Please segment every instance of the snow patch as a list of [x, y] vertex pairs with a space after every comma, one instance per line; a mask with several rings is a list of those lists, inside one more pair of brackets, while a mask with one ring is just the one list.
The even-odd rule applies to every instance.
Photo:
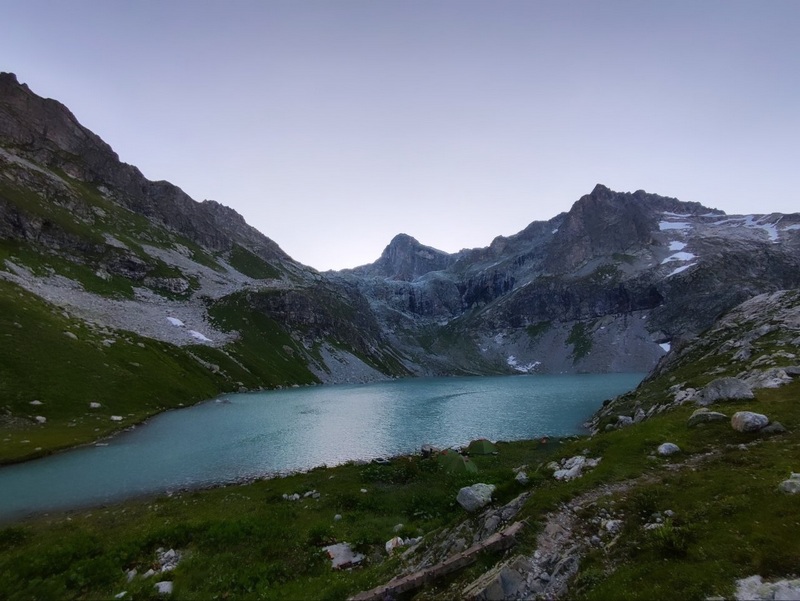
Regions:
[[173, 326], [180, 327], [184, 327], [184, 322], [174, 317], [168, 317], [166, 318]]
[[680, 222], [660, 221], [659, 224], [659, 228], [661, 231], [676, 230], [686, 230], [691, 228], [693, 226], [687, 222]]
[[661, 263], [662, 265], [673, 261], [690, 261], [696, 258], [696, 255], [686, 252], [678, 252], [664, 259]]
[[667, 278], [678, 274], [698, 264], [696, 263], [693, 263], [679, 267], [675, 269], [670, 273], [666, 276]]
[[710, 225], [718, 226], [733, 223], [752, 229], [763, 229], [772, 243], [777, 243], [779, 238], [778, 228], [777, 226], [780, 218], [774, 223], [760, 223], [766, 217], [761, 217], [757, 220], [755, 215], [747, 215], [742, 217], [732, 218], [714, 222]]
[[671, 344], [669, 342], [665, 342], [658, 345], [667, 353], [669, 352], [671, 348]]
[[784, 228], [785, 231], [796, 230], [800, 230], [800, 224], [794, 224]]
[[686, 243], [685, 243], [678, 241], [671, 241], [670, 244], [669, 249], [672, 251], [679, 251], [683, 250], [686, 246]]
[[194, 338], [200, 341], [205, 342], [212, 342], [211, 340], [201, 333], [194, 330], [189, 330], [188, 333]]
[[559, 230], [559, 228], [556, 228], [552, 230], [552, 234], [554, 234], [558, 232]]
[[507, 359], [507, 364], [514, 369], [519, 372], [524, 373], [529, 373], [535, 370], [542, 363], [538, 361], [534, 361], [528, 364], [524, 365], [520, 365], [517, 360], [515, 356], [511, 355]]
[[690, 214], [683, 214], [664, 211], [666, 212], [662, 212], [662, 215], [673, 217], [677, 217], [682, 218], [692, 217], [692, 215]]

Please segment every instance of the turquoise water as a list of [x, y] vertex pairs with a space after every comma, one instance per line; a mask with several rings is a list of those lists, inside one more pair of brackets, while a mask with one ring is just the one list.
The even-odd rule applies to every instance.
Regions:
[[0, 468], [0, 519], [14, 519], [29, 513], [100, 504], [145, 494], [232, 482], [354, 460], [365, 460], [417, 451], [424, 442], [440, 447], [464, 445], [473, 439], [515, 440], [582, 433], [581, 424], [607, 399], [635, 388], [643, 374], [600, 374], [596, 375], [547, 375], [409, 379], [364, 385], [341, 385], [230, 395], [192, 407], [162, 414], [143, 425], [110, 439], [105, 446], [85, 447], [26, 463]]

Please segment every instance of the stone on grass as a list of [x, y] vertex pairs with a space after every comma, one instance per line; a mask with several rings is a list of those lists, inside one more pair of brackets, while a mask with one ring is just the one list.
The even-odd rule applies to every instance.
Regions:
[[90, 402], [89, 404], [89, 408], [92, 409], [97, 409], [101, 407], [101, 404], [98, 402]]
[[755, 601], [778, 600], [787, 601], [800, 600], [800, 579], [788, 580], [784, 579], [773, 583], [768, 582], [764, 582], [760, 575], [756, 575], [736, 581], [736, 589], [734, 597], [737, 601]]
[[158, 594], [165, 595], [171, 595], [173, 591], [173, 581], [161, 581], [154, 584], [157, 590]]
[[620, 415], [617, 418], [617, 422], [616, 427], [619, 428], [630, 426], [634, 423], [632, 418], [628, 416]]
[[529, 479], [525, 471], [521, 471], [516, 474], [515, 478], [516, 482], [517, 482], [522, 485], [527, 485], [529, 481]]
[[44, 424], [47, 422], [47, 418], [43, 416], [35, 416], [35, 420], [40, 424]]
[[705, 406], [720, 401], [750, 399], [755, 398], [751, 389], [744, 381], [737, 378], [731, 377], [723, 377], [715, 380], [709, 383], [701, 392], [697, 401], [699, 405]]
[[800, 473], [791, 473], [790, 478], [782, 482], [779, 486], [780, 490], [789, 494], [795, 494], [800, 493]]
[[702, 408], [695, 411], [689, 418], [687, 422], [687, 427], [693, 427], [701, 424], [727, 420], [728, 416], [722, 413], [708, 410], [710, 409]]
[[391, 555], [395, 549], [404, 546], [404, 541], [400, 536], [395, 536], [385, 543], [385, 549], [387, 554]]
[[787, 429], [779, 422], [775, 421], [760, 430], [760, 433], [765, 434], [779, 434], [786, 433]]
[[658, 447], [657, 451], [660, 456], [669, 456], [674, 454], [680, 452], [680, 448], [675, 444], [670, 442], [667, 442], [662, 444]]
[[765, 415], [747, 411], [735, 412], [731, 419], [731, 425], [733, 429], [739, 432], [756, 432], [767, 426], [769, 423], [769, 418]]
[[344, 542], [327, 546], [322, 549], [326, 552], [331, 560], [333, 569], [344, 569], [361, 563], [365, 557], [363, 554], [354, 552], [348, 543]]
[[562, 461], [561, 465], [553, 474], [554, 478], [558, 480], [569, 481], [577, 478], [581, 476], [584, 469], [596, 467], [601, 458], [588, 459], [584, 456], [578, 455]]
[[111, 421], [122, 421], [124, 417], [116, 415], [113, 415], [110, 417]]
[[461, 488], [457, 495], [457, 501], [466, 511], [473, 512], [485, 506], [491, 502], [491, 496], [496, 487], [493, 485], [482, 483], [478, 483], [470, 486]]

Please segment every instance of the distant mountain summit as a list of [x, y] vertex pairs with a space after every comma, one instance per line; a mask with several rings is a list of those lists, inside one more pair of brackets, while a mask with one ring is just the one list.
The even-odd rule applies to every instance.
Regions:
[[454, 256], [432, 247], [423, 245], [414, 238], [406, 234], [399, 234], [394, 237], [376, 262], [349, 270], [343, 270], [357, 275], [368, 276], [379, 276], [398, 280], [411, 281], [427, 273], [444, 269], [451, 265], [455, 260]]

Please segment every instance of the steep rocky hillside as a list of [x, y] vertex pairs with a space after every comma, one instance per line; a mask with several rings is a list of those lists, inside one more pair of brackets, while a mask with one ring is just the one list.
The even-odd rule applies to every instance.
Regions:
[[545, 222], [534, 222], [516, 236], [496, 238], [489, 247], [447, 255], [424, 246], [407, 236], [397, 236], [375, 264], [339, 273], [360, 288], [392, 336], [397, 347], [439, 369], [481, 373], [498, 372], [649, 371], [674, 342], [697, 335], [724, 312], [755, 294], [800, 286], [800, 215], [726, 215], [720, 211], [644, 192], [617, 193], [599, 184], [591, 193], [578, 200], [569, 212]]
[[[171, 183], [149, 181], [134, 167], [121, 162], [110, 146], [86, 128], [60, 102], [39, 97], [11, 74], [0, 74], [0, 293], [5, 309], [0, 318], [0, 332], [8, 341], [0, 367], [4, 397], [0, 409], [4, 426], [30, 432], [28, 447], [0, 438], [0, 459], [14, 459], [87, 440], [168, 407], [232, 390], [319, 383], [356, 382], [411, 375], [559, 372], [649, 371], [671, 346], [696, 335], [727, 310], [753, 295], [800, 286], [800, 214], [728, 216], [719, 211], [646, 192], [620, 193], [599, 185], [568, 211], [545, 222], [534, 222], [514, 236], [496, 238], [488, 247], [449, 254], [424, 245], [405, 233], [395, 237], [375, 263], [339, 272], [320, 273], [291, 259], [271, 240], [245, 223], [240, 214], [214, 201], [196, 202]], [[48, 428], [37, 427], [36, 417], [47, 419]], [[104, 409], [88, 411], [90, 401]]]

